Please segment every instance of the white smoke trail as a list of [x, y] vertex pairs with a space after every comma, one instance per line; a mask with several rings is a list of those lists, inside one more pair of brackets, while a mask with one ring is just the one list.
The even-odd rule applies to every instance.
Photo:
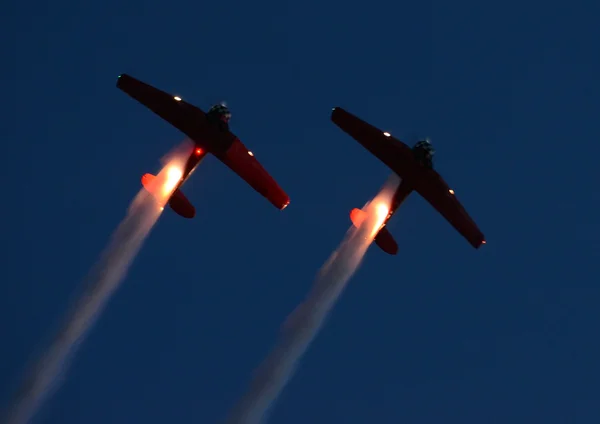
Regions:
[[[29, 422], [35, 415], [46, 399], [57, 389], [70, 360], [105, 306], [126, 275], [142, 245], [160, 216], [169, 194], [155, 198], [142, 188], [133, 200], [124, 219], [113, 234], [108, 245], [84, 282], [83, 292], [76, 299], [63, 324], [45, 352], [27, 373], [10, 406], [5, 422], [7, 424], [23, 424]], [[175, 168], [182, 169], [186, 156], [172, 153], [172, 157], [157, 177], [157, 184], [169, 184], [169, 170]]]
[[234, 408], [227, 421], [228, 424], [258, 424], [266, 421], [268, 411], [293, 375], [298, 362], [324, 323], [330, 311], [341, 294], [349, 280], [359, 267], [366, 252], [373, 240], [385, 217], [380, 214], [382, 204], [389, 207], [393, 195], [399, 183], [399, 178], [393, 174], [377, 196], [362, 208], [369, 216], [358, 228], [351, 227], [337, 249], [325, 263], [319, 272], [311, 292], [289, 317], [283, 327], [279, 343], [258, 369], [248, 391]]

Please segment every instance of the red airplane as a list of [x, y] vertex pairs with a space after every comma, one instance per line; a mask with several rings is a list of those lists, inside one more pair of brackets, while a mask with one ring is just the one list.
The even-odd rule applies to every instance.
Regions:
[[[180, 98], [155, 88], [126, 74], [121, 74], [117, 80], [117, 87], [187, 135], [196, 144], [185, 165], [182, 176], [169, 199], [169, 204], [176, 213], [185, 218], [194, 218], [195, 208], [179, 189], [207, 154], [211, 153], [236, 173], [259, 193], [269, 200], [274, 206], [281, 210], [288, 206], [290, 201], [289, 197], [261, 165], [255, 157], [229, 128], [231, 114], [226, 106], [221, 104], [214, 105], [207, 113]], [[155, 176], [146, 173], [142, 178], [142, 185], [148, 190]]]
[[[398, 253], [398, 245], [385, 225], [401, 204], [414, 190], [424, 198], [476, 249], [486, 242], [483, 234], [458, 200], [454, 192], [437, 172], [433, 168], [432, 157], [435, 152], [428, 140], [419, 141], [412, 149], [401, 141], [362, 120], [340, 107], [335, 107], [330, 119], [345, 132], [355, 139], [399, 176], [402, 181], [394, 194], [386, 220], [375, 238], [375, 243], [386, 253], [393, 255]], [[351, 211], [350, 216], [354, 226], [358, 227], [366, 216], [366, 212], [356, 208]]]

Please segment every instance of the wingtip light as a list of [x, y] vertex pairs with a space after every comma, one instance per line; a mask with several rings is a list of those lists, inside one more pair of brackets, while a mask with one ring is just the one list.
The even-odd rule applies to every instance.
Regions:
[[178, 101], [179, 102], [183, 100], [178, 96], [174, 96], [174, 100]]
[[384, 132], [384, 134], [383, 132], [384, 136], [389, 137], [392, 135], [388, 132]]

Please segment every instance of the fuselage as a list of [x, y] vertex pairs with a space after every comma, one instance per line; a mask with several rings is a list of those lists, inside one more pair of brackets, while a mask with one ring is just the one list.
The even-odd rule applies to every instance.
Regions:
[[[208, 153], [206, 147], [208, 142], [211, 144], [216, 143], [223, 144], [223, 146], [217, 146], [217, 151], [222, 149], [226, 150], [230, 144], [228, 138], [218, 137], [211, 138], [207, 137], [207, 140], [192, 140], [194, 144], [194, 149], [185, 164], [182, 176], [176, 188], [180, 188], [192, 174]], [[209, 126], [215, 131], [219, 133], [230, 133], [229, 128], [229, 121], [231, 117], [231, 113], [225, 105], [217, 104], [210, 108], [205, 117]]]
[[[414, 166], [426, 169], [433, 169], [433, 164], [432, 159], [435, 152], [429, 141], [420, 141], [411, 149], [412, 151], [415, 161], [407, 161], [402, 158], [398, 158], [395, 162], [396, 164], [401, 161]], [[400, 206], [414, 190], [414, 183], [409, 180], [403, 179], [394, 194], [390, 206], [388, 215], [384, 223], [384, 226], [388, 222]]]

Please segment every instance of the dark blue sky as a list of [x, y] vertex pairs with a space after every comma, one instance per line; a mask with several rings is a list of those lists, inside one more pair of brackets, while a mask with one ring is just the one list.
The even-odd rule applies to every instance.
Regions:
[[291, 207], [280, 213], [213, 157], [204, 162], [184, 188], [199, 213], [189, 222], [166, 210], [123, 284], [82, 347], [63, 387], [43, 410], [41, 423], [219, 422], [244, 391], [253, 371], [275, 342], [280, 324], [309, 291], [314, 275], [350, 227], [349, 210], [360, 207], [376, 193], [391, 171], [329, 121], [331, 107], [339, 105], [412, 144], [416, 136], [429, 136], [437, 150], [436, 165], [487, 236], [488, 244], [476, 252], [422, 199], [413, 194], [389, 224], [402, 252], [393, 258], [373, 247], [273, 411], [271, 423], [576, 423], [599, 423], [600, 369], [598, 261], [600, 250], [598, 217], [600, 74], [598, 6], [593, 2], [407, 2], [359, 1], [248, 2], [80, 1], [10, 1], [0, 19], [1, 53], [5, 61], [0, 73], [5, 100], [0, 104], [3, 195], [2, 222], [0, 401], [5, 402], [25, 363], [63, 316], [70, 298], [119, 223], [145, 172], [157, 172], [160, 157], [185, 137], [115, 87], [116, 76], [125, 72], [204, 108], [225, 99], [233, 111], [232, 128], [291, 196]]

